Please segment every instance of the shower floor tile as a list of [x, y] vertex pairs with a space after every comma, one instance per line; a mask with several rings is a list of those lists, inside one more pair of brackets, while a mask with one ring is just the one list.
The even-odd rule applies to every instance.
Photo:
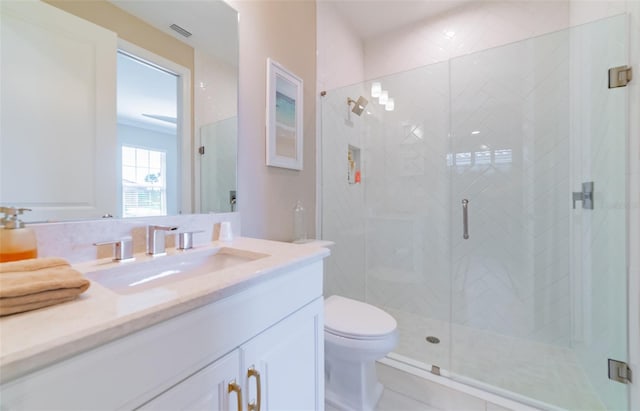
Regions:
[[[402, 394], [387, 388], [385, 388], [382, 396], [375, 409], [375, 411], [441, 411], [440, 409], [432, 407], [422, 402], [413, 399]], [[339, 410], [330, 405], [325, 403], [325, 410], [328, 411], [340, 411]]]
[[[569, 410], [605, 410], [604, 406], [594, 394], [590, 384], [570, 349], [518, 338], [511, 337], [463, 326], [426, 318], [413, 314], [387, 307], [381, 307], [397, 319], [400, 338], [396, 353], [429, 366], [435, 365], [454, 374], [546, 403]], [[440, 341], [437, 345], [426, 341], [426, 336], [436, 336]]]

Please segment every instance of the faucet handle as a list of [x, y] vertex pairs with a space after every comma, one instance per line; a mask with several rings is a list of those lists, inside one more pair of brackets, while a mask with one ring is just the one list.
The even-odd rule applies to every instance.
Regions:
[[176, 233], [178, 240], [178, 245], [176, 248], [179, 250], [187, 250], [193, 248], [193, 234], [198, 233], [204, 232], [204, 230], [198, 230], [194, 231], [188, 231], [180, 232]]
[[110, 245], [113, 244], [114, 246], [113, 261], [119, 262], [133, 260], [133, 243], [131, 237], [123, 237], [122, 239], [109, 241], [97, 242], [92, 245], [97, 246]]

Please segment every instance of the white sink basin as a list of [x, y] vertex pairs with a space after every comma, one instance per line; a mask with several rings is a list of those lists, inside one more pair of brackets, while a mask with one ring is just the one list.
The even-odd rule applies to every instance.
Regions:
[[197, 251], [193, 250], [173, 255], [157, 257], [151, 260], [139, 262], [123, 263], [115, 267], [95, 271], [85, 274], [88, 279], [96, 282], [120, 294], [129, 294], [134, 293], [190, 278], [218, 271], [241, 264], [269, 256], [270, 255], [245, 250], [223, 247]]

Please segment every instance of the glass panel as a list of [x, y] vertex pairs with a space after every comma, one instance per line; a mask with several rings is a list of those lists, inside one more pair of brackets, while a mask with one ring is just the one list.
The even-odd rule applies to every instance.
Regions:
[[[431, 363], [448, 369], [449, 305], [449, 180], [447, 164], [448, 142], [448, 63], [441, 63], [375, 80], [394, 102], [393, 110], [371, 96], [372, 81], [331, 91], [322, 100], [322, 237], [337, 242], [327, 263], [325, 278], [325, 295], [339, 294], [370, 303], [387, 311], [398, 320], [400, 341], [396, 351], [405, 361], [429, 368]], [[348, 99], [357, 100], [361, 95], [369, 102], [360, 116], [351, 111], [354, 103], [348, 104]], [[427, 343], [428, 336], [438, 337], [440, 344]]]
[[376, 105], [371, 101], [360, 117], [350, 111], [346, 101], [348, 97], [356, 98], [360, 95], [364, 95], [363, 85], [359, 84], [330, 91], [321, 99], [322, 155], [322, 238], [336, 242], [331, 255], [325, 262], [324, 292], [325, 296], [336, 294], [362, 301], [366, 301], [365, 290], [365, 210], [363, 189], [368, 177], [364, 176], [361, 184], [355, 184], [355, 177], [350, 180], [349, 146], [359, 148], [362, 155], [363, 143], [370, 128], [368, 122], [380, 127], [380, 122], [373, 116], [366, 113]]
[[226, 119], [215, 122], [202, 126], [200, 130], [201, 146], [205, 148], [205, 153], [201, 158], [201, 212], [227, 212], [236, 211], [236, 180], [237, 158], [237, 116]]
[[572, 273], [574, 314], [573, 319], [573, 349], [579, 363], [597, 396], [608, 410], [629, 410], [627, 390], [628, 386], [608, 379], [606, 366], [609, 358], [627, 362], [627, 283], [626, 266], [627, 262], [626, 185], [626, 150], [628, 135], [628, 88], [608, 89], [607, 69], [627, 64], [628, 51], [628, 16], [622, 15], [575, 28], [571, 33], [572, 147], [572, 191], [581, 191], [582, 182], [594, 181], [594, 210], [580, 209], [581, 202], [571, 214], [573, 247]]
[[[452, 271], [452, 324], [451, 371], [454, 378], [539, 402], [569, 409], [627, 409], [626, 386], [607, 380], [607, 356], [626, 360], [625, 186], [625, 116], [623, 91], [607, 90], [607, 68], [625, 63], [612, 54], [624, 55], [624, 24], [610, 20], [562, 31], [451, 60], [451, 153]], [[596, 210], [572, 210], [571, 193], [580, 190], [582, 181], [596, 181]], [[469, 239], [463, 239], [461, 199], [469, 199]]]
[[[364, 146], [364, 166], [362, 178], [365, 183], [365, 213], [366, 295], [367, 301], [386, 310], [397, 320], [401, 339], [394, 352], [429, 369], [431, 364], [447, 369], [450, 305], [449, 260], [449, 216], [448, 209], [449, 183], [446, 155], [448, 151], [448, 63], [439, 63], [375, 80], [394, 102], [393, 110], [389, 111], [373, 99], [374, 114], [382, 126], [370, 126]], [[435, 337], [441, 341], [437, 344], [427, 342], [426, 337]], [[365, 83], [365, 89], [370, 91], [372, 83]]]

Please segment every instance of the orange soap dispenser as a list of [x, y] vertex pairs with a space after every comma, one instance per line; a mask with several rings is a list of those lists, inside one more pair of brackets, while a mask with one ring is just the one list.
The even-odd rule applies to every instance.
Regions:
[[33, 258], [37, 258], [37, 242], [35, 232], [32, 228], [25, 228], [25, 224], [17, 217], [27, 211], [31, 211], [30, 209], [22, 208], [4, 207], [0, 207], [0, 212], [6, 214], [1, 220], [2, 226], [0, 229], [0, 262], [14, 261]]

